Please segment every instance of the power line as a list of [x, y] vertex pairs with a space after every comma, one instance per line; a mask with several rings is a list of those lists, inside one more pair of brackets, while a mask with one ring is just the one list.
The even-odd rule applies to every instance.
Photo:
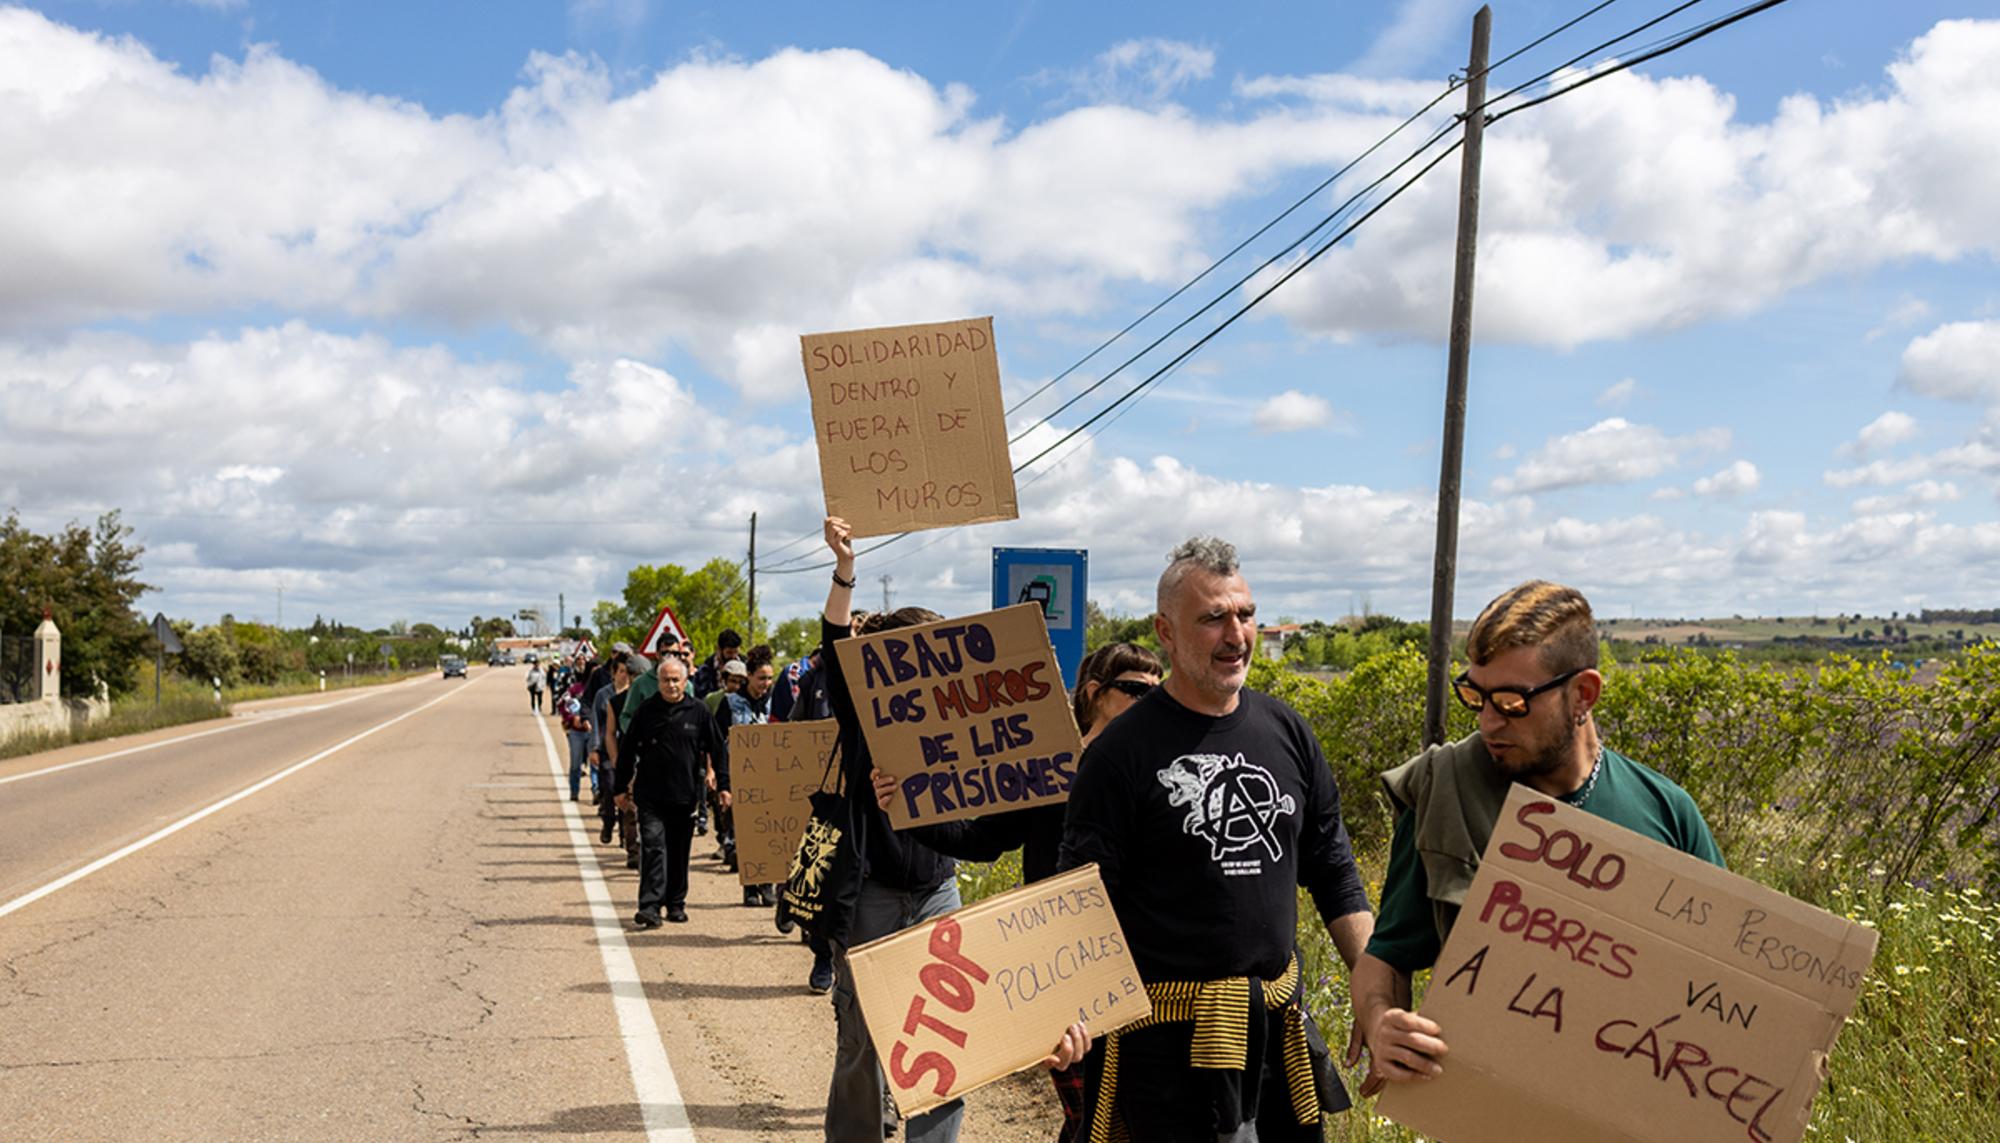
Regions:
[[1489, 125], [1525, 109], [1543, 104], [1610, 76], [1630, 69], [1642, 63], [1669, 54], [1738, 22], [1783, 4], [1788, 0], [1758, 0], [1723, 16], [1666, 39], [1657, 47], [1599, 70], [1594, 70], [1584, 78], [1508, 108], [1487, 118]]
[[[1068, 432], [1030, 459], [1014, 467], [1016, 473], [1034, 464], [1127, 402], [1132, 400], [1247, 313], [1276, 290], [1311, 264], [1400, 195], [1459, 147], [1460, 143], [1456, 142], [1436, 155], [1413, 175], [1382, 200], [1371, 207], [1368, 211], [1318, 247], [1308, 256], [1287, 270], [1284, 274], [1214, 328], [1172, 358], [1167, 364], [1127, 390], [1114, 401]], [[1516, 105], [1500, 113], [1487, 115], [1487, 122], [1492, 123], [1527, 107], [1536, 106], [1572, 92], [1597, 80], [1671, 53], [1732, 24], [1786, 2], [1786, 0], [1758, 0], [1731, 13], [1669, 38], [1661, 46], [1645, 50], [1631, 59], [1617, 62], [1614, 66], [1595, 71], [1583, 80], [1564, 85], [1543, 95]], [[1485, 113], [1485, 109], [1498, 102], [1546, 80], [1587, 57], [1625, 40], [1693, 6], [1702, 0], [1685, 0], [1685, 2], [1567, 62], [1505, 92], [1500, 96], [1485, 101], [1472, 112]], [[857, 554], [875, 551], [897, 542], [911, 534], [904, 532], [887, 538]], [[781, 574], [817, 570], [832, 565], [830, 561], [809, 566], [784, 569], [772, 574]], [[1434, 136], [1390, 172], [1394, 172], [1414, 159], [1435, 142], [1438, 137]], [[1319, 230], [1327, 220], [1323, 220], [1321, 224], [1308, 231], [1308, 237]], [[1501, 62], [1514, 59], [1519, 53], [1512, 53]], [[1211, 302], [1195, 315], [1205, 311], [1217, 303]], [[1381, 184], [1379, 179], [1361, 194]], [[923, 547], [942, 540], [941, 536], [927, 543]], [[1075, 404], [1073, 400], [1065, 404], [1063, 409]], [[1142, 356], [1153, 347], [1149, 348], [1134, 357]], [[1338, 215], [1341, 211], [1336, 211], [1328, 220]], [[1100, 386], [1108, 377], [1097, 382]], [[1294, 243], [1288, 250], [1296, 247], [1299, 243]], [[1176, 330], [1185, 326], [1185, 320]], [[1496, 64], [1486, 70], [1491, 71]]]
[[[1437, 154], [1387, 196], [1313, 251], [1215, 327], [1174, 356], [1170, 361], [1127, 390], [1118, 398], [1029, 459], [1014, 467], [1016, 474], [1042, 459], [1133, 398], [1145, 388], [1161, 378], [1241, 318], [1403, 193], [1446, 158], [1457, 151], [1462, 144], [1456, 141]], [[831, 560], [814, 565], [784, 569], [770, 574], [786, 574], [818, 570], [834, 565]], [[913, 533], [903, 532], [868, 547], [869, 552], [879, 550]]]
[[[1442, 91], [1380, 138], [1201, 271], [1085, 355], [1008, 408], [1006, 414], [1011, 415], [1063, 380], [1180, 297], [1308, 202], [1317, 196], [1411, 125], [1435, 108], [1466, 80], [1455, 76]], [[1356, 193], [1299, 237], [1267, 258], [1249, 273], [1240, 278], [1211, 301], [1183, 319], [1093, 384], [1009, 438], [1009, 445], [1016, 443], [1052, 420], [1119, 374], [1212, 308], [1257, 275], [1310, 240], [1375, 189], [1449, 132], [1452, 124], [1447, 124], [1417, 148], [1407, 157]], [[1484, 70], [1488, 74], [1610, 7], [1617, 0], [1602, 0], [1582, 12], [1488, 65]], [[812, 557], [803, 553], [778, 562], [765, 570], [775, 574], [808, 569], [784, 567]], [[773, 554], [790, 549], [813, 538], [816, 533], [806, 533], [773, 550]], [[1512, 90], [1518, 91], [1559, 71], [1565, 63]], [[1650, 22], [1625, 36], [1648, 27]], [[1623, 35], [1606, 43], [1616, 43]]]

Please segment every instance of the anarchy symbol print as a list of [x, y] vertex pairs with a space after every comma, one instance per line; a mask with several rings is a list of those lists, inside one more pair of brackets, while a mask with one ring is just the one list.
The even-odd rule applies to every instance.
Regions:
[[1179, 757], [1158, 772], [1158, 781], [1167, 788], [1169, 805], [1189, 807], [1182, 825], [1185, 833], [1208, 841], [1212, 859], [1220, 862], [1231, 855], [1260, 849], [1273, 861], [1282, 860], [1284, 851], [1279, 832], [1280, 818], [1296, 813], [1296, 800], [1282, 791], [1268, 769], [1247, 762], [1242, 755], [1193, 754]]

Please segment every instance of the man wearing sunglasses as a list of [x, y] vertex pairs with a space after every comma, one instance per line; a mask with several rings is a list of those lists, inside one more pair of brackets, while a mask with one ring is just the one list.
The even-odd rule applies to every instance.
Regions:
[[[1693, 799], [1672, 781], [1603, 745], [1590, 713], [1603, 686], [1594, 619], [1585, 597], [1571, 588], [1539, 580], [1522, 584], [1489, 603], [1468, 631], [1468, 668], [1454, 680], [1457, 699], [1478, 714], [1478, 731], [1458, 741], [1431, 748], [1382, 776], [1396, 816], [1378, 923], [1350, 979], [1356, 1023], [1365, 1038], [1372, 1066], [1361, 1093], [1371, 1096], [1389, 1082], [1421, 1081], [1440, 1075], [1447, 1049], [1443, 1028], [1410, 1010], [1413, 973], [1433, 966], [1468, 891], [1511, 784], [1516, 782], [1720, 866], [1722, 858]], [[1358, 1063], [1358, 1045], [1350, 1045], [1348, 1064]]]

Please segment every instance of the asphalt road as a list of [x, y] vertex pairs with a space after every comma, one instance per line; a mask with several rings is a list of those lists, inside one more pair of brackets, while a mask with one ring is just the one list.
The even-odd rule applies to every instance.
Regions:
[[[809, 954], [772, 930], [768, 911], [741, 908], [739, 889], [698, 837], [690, 924], [639, 934], [628, 929], [637, 883], [615, 848], [598, 846], [590, 802], [569, 803], [558, 778], [561, 729], [528, 713], [516, 671], [474, 672], [468, 681], [425, 679], [348, 694], [258, 704], [236, 718], [0, 762], [0, 1136], [12, 1139], [818, 1139], [833, 1040], [831, 1009], [804, 988]], [[1044, 1081], [1024, 1075], [971, 1097], [964, 1139], [1005, 1141], [1052, 1138], [1056, 1115]]]

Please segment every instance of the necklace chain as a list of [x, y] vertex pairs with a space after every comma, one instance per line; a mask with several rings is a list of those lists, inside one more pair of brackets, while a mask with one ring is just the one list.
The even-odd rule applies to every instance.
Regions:
[[1566, 804], [1579, 808], [1585, 805], [1593, 792], [1601, 771], [1605, 754], [1604, 744], [1600, 741], [1596, 757], [1589, 775], [1577, 792], [1562, 799]]

